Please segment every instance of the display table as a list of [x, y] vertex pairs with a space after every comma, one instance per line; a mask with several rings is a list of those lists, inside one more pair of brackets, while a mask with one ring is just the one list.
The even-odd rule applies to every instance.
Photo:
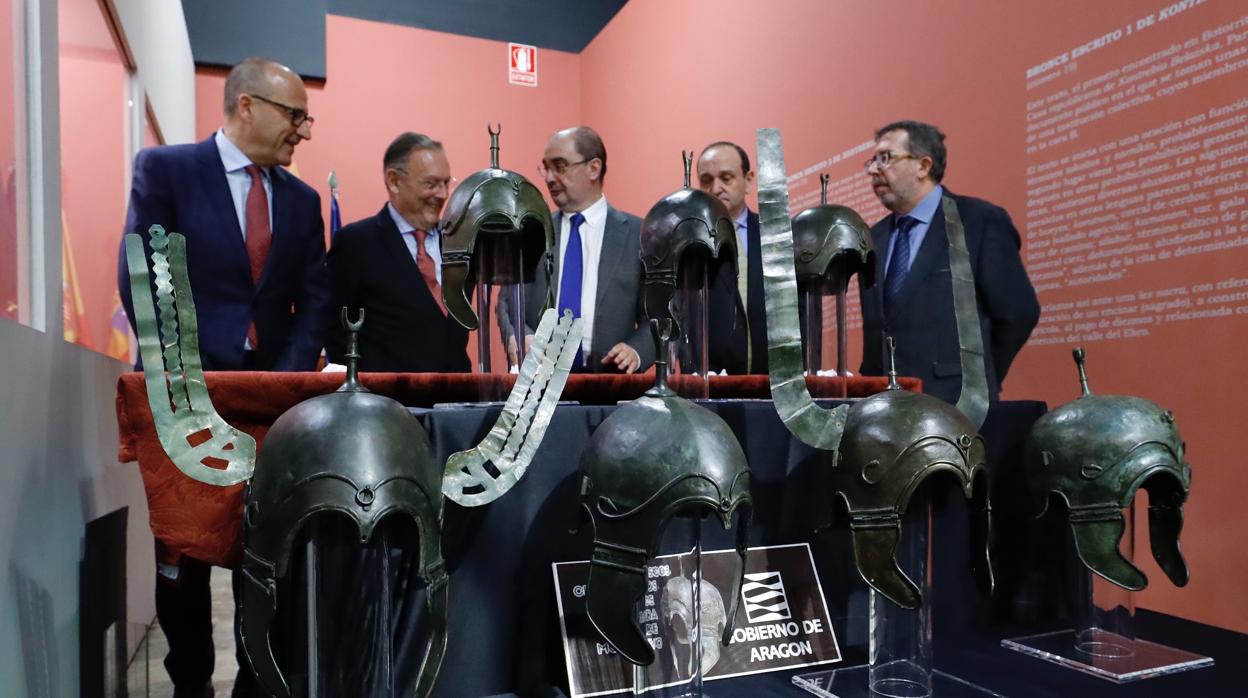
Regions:
[[[523, 479], [507, 495], [487, 506], [469, 510], [447, 503], [442, 543], [451, 576], [449, 645], [437, 690], [437, 696], [558, 695], [567, 683], [551, 575], [552, 562], [588, 559], [591, 539], [578, 510], [579, 459], [594, 431], [620, 400], [639, 396], [652, 382], [644, 377], [572, 376], [563, 398], [594, 404], [561, 406], [555, 413], [542, 445]], [[1141, 614], [1140, 632], [1218, 660], [1214, 668], [1119, 686], [1001, 649], [999, 640], [1060, 622], [1060, 577], [1070, 556], [1050, 537], [1065, 529], [1061, 526], [1034, 527], [1021, 516], [1019, 454], [1032, 423], [1045, 411], [1042, 402], [1008, 402], [994, 405], [981, 431], [987, 444], [997, 538], [998, 593], [991, 599], [979, 596], [969, 578], [966, 502], [951, 487], [940, 487], [936, 499], [934, 582], [935, 663], [938, 668], [1012, 697], [1236, 695], [1237, 658], [1248, 654], [1248, 637], [1155, 614]], [[830, 515], [835, 506], [821, 486], [820, 475], [829, 466], [827, 456], [795, 440], [779, 420], [769, 401], [742, 400], [707, 404], [732, 428], [750, 461], [754, 511], [751, 546], [809, 542], [846, 664], [865, 662], [867, 589], [854, 570], [846, 523]], [[141, 375], [123, 376], [117, 392], [123, 461], [138, 458], [152, 503], [152, 529], [178, 549], [214, 552], [211, 561], [227, 561], [237, 546], [241, 488], [212, 488], [188, 480], [165, 459], [153, 432]], [[410, 405], [430, 434], [438, 459], [475, 445], [498, 418], [498, 406], [432, 407], [432, 403], [474, 401], [481, 395], [481, 381], [470, 376], [364, 375], [366, 386]], [[230, 423], [260, 438], [279, 414], [302, 399], [337, 389], [340, 374], [208, 374], [208, 387], [219, 412]], [[706, 690], [716, 697], [809, 696], [792, 685], [789, 677], [806, 669], [711, 681]], [[769, 390], [764, 376], [711, 381], [712, 394], [766, 399]], [[810, 380], [814, 395], [840, 394], [839, 380]], [[850, 383], [853, 396], [879, 391], [884, 381], [869, 379]], [[488, 378], [497, 400], [510, 388], [510, 377]], [[705, 541], [707, 549], [731, 547], [727, 536]]]
[[[116, 409], [119, 427], [119, 462], [138, 461], [148, 499], [150, 524], [164, 562], [175, 562], [180, 554], [218, 565], [233, 566], [239, 558], [243, 484], [221, 488], [187, 478], [168, 460], [156, 436], [142, 373], [129, 373], [118, 379]], [[344, 382], [342, 373], [206, 372], [205, 382], [216, 410], [226, 422], [261, 441], [270, 426], [286, 410], [305, 399], [336, 390]], [[363, 373], [360, 380], [369, 390], [392, 398], [410, 407], [505, 400], [516, 377], [502, 374], [405, 374]], [[612, 405], [641, 396], [654, 383], [651, 375], [594, 374], [569, 376], [561, 400], [586, 405]], [[710, 398], [770, 400], [767, 376], [723, 376], [709, 379]], [[851, 397], [863, 397], [883, 390], [888, 381], [878, 377], [857, 377], [847, 380], [823, 377], [806, 379], [814, 397], [839, 397], [843, 390]], [[672, 387], [682, 392], [696, 384], [691, 378], [678, 376], [671, 378]], [[920, 388], [918, 379], [901, 378], [899, 383], [908, 390]], [[476, 444], [464, 441], [462, 446], [439, 452], [444, 459], [450, 453]]]

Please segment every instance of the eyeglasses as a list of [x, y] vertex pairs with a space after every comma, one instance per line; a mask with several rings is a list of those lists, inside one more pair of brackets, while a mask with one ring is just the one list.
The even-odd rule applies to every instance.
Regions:
[[[425, 178], [416, 181], [416, 185], [425, 192], [432, 193], [444, 188], [449, 189], [450, 186], [458, 181], [455, 177], [445, 178], [446, 179], [430, 178]], [[397, 167], [391, 168], [392, 169], [403, 174], [405, 176], [411, 175], [407, 170]]]
[[552, 172], [557, 176], [563, 176], [572, 167], [584, 164], [596, 158], [589, 158], [577, 162], [569, 163], [563, 160], [557, 160], [548, 166], [545, 162], [540, 163], [537, 168], [539, 173], [543, 178]]
[[276, 107], [285, 111], [293, 127], [298, 128], [302, 126], [305, 122], [311, 127], [315, 122], [315, 118], [308, 114], [306, 110], [287, 105], [256, 94], [249, 94], [249, 96]]
[[874, 164], [880, 172], [898, 161], [906, 159], [920, 159], [924, 156], [903, 153], [899, 154], [884, 150], [876, 153], [865, 161], [863, 166], [865, 171], [869, 171]]

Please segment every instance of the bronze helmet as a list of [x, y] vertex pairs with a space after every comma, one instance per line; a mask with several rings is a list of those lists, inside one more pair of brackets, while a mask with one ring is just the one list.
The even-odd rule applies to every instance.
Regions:
[[[643, 220], [640, 230], [640, 251], [642, 264], [646, 315], [653, 319], [671, 319], [675, 322], [672, 342], [678, 338], [681, 328], [671, 306], [675, 293], [678, 274], [687, 253], [699, 248], [707, 252], [712, 259], [736, 266], [736, 228], [722, 202], [702, 191], [691, 188], [692, 153], [682, 152], [685, 171], [684, 187], [666, 196], [654, 205]], [[711, 272], [716, 273], [721, 264], [717, 264]]]
[[[468, 286], [476, 279], [492, 284], [515, 284], [532, 282], [538, 273], [550, 274], [553, 262], [550, 251], [553, 241], [553, 227], [545, 199], [535, 185], [518, 173], [500, 168], [498, 137], [500, 130], [488, 129], [491, 136], [491, 166], [467, 177], [454, 191], [448, 201], [440, 228], [442, 232], [442, 294], [449, 314], [469, 330], [476, 330], [480, 321], [468, 299]], [[522, 278], [515, 278], [510, 267], [495, 264], [494, 246], [517, 243], [523, 254]]]
[[734, 584], [722, 640], [727, 645], [733, 628], [748, 543], [748, 526], [752, 503], [747, 460], [734, 434], [718, 415], [675, 394], [666, 384], [666, 350], [673, 333], [673, 320], [650, 320], [657, 341], [656, 384], [644, 396], [619, 407], [596, 429], [582, 461], [582, 506], [592, 522], [594, 539], [586, 597], [588, 617], [607, 642], [633, 664], [650, 665], [655, 659], [655, 651], [643, 636], [632, 609], [646, 590], [647, 562], [656, 556], [667, 522], [676, 516], [718, 515], [725, 529], [731, 529], [733, 514], [741, 509], [736, 546], [741, 559], [741, 572]]
[[440, 532], [442, 467], [437, 463], [425, 431], [411, 413], [394, 400], [371, 393], [357, 383], [354, 333], [349, 344], [347, 380], [337, 392], [304, 400], [281, 415], [269, 431], [261, 449], [245, 507], [241, 637], [245, 653], [260, 684], [273, 696], [290, 697], [290, 689], [273, 654], [268, 634], [277, 605], [277, 579], [285, 576], [293, 544], [301, 528], [311, 519], [330, 512], [348, 517], [357, 527], [360, 540], [367, 542], [381, 522], [392, 515], [410, 517], [419, 532], [421, 578], [426, 586], [426, 602], [433, 626], [413, 695], [429, 696], [438, 673], [446, 646], [448, 579], [441, 551]]
[[1092, 395], [1088, 387], [1082, 348], [1073, 351], [1079, 372], [1083, 395], [1043, 416], [1034, 425], [1027, 444], [1026, 474], [1038, 515], [1045, 514], [1052, 494], [1061, 498], [1066, 506], [1078, 555], [1089, 569], [1116, 584], [1132, 591], [1146, 588], [1148, 581], [1144, 573], [1122, 555], [1118, 547], [1126, 526], [1123, 509], [1131, 505], [1139, 488], [1144, 487], [1149, 493], [1150, 544], [1155, 561], [1176, 586], [1186, 586], [1189, 574], [1178, 543], [1183, 521], [1182, 508], [1190, 490], [1191, 470], [1173, 413], [1137, 396]]
[[894, 558], [902, 530], [901, 518], [912, 495], [927, 478], [940, 472], [955, 475], [966, 497], [972, 501], [973, 568], [982, 590], [991, 591], [993, 580], [989, 556], [990, 510], [984, 441], [970, 420], [957, 408], [933, 396], [901, 390], [891, 372], [889, 389], [854, 404], [849, 410], [834, 467], [828, 472], [833, 492], [843, 500], [848, 511], [855, 558], [859, 572], [871, 587], [903, 608], [916, 608], [923, 602], [917, 585], [900, 569]]
[[823, 288], [832, 292], [845, 288], [854, 274], [861, 274], [863, 285], [870, 288], [875, 282], [875, 254], [869, 225], [850, 207], [827, 203], [828, 174], [821, 177], [821, 205], [803, 210], [792, 218], [792, 229], [795, 269], [799, 285], [822, 280]]

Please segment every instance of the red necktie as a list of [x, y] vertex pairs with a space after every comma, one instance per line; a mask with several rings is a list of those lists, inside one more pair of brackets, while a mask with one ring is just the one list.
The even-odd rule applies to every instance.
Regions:
[[418, 229], [413, 231], [417, 245], [417, 265], [421, 275], [430, 293], [443, 315], [446, 316], [446, 307], [441, 294], [434, 263], [425, 248], [425, 242], [428, 235], [427, 231]]
[[[251, 186], [245, 202], [245, 242], [250, 264], [250, 269], [253, 287], [258, 286], [271, 244], [271, 229], [266, 191], [259, 167], [253, 164], [247, 166], [245, 170], [251, 178]], [[259, 348], [254, 320], [248, 328], [248, 337], [254, 350]]]

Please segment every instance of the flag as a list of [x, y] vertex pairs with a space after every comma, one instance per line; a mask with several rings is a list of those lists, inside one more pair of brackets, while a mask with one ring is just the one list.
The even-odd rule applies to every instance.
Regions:
[[94, 350], [86, 317], [85, 305], [82, 298], [80, 285], [78, 280], [65, 209], [62, 209], [62, 246], [63, 278], [63, 335], [65, 340]]
[[338, 197], [337, 179], [335, 171], [331, 171], [329, 178], [329, 183], [331, 200], [330, 219], [330, 227], [331, 241], [336, 233], [341, 227], [341, 216]]
[[134, 363], [134, 358], [131, 353], [131, 329], [121, 301], [119, 291], [114, 290], [114, 308], [110, 324], [109, 338], [106, 353], [111, 357], [127, 363]]

